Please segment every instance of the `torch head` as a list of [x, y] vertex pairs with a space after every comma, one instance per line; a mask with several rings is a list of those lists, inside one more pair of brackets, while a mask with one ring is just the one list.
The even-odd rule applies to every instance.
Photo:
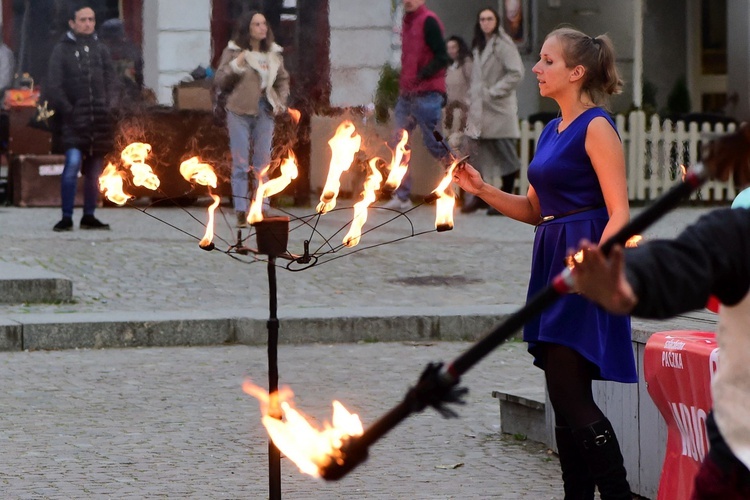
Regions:
[[360, 436], [348, 436], [340, 448], [341, 456], [337, 458], [332, 457], [328, 465], [320, 469], [320, 476], [327, 481], [334, 481], [342, 478], [368, 458], [368, 448]]

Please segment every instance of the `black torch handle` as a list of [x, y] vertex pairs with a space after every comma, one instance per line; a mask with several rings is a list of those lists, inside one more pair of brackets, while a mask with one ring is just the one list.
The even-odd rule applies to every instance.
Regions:
[[[570, 279], [570, 271], [566, 269], [552, 281], [552, 283], [535, 295], [529, 302], [499, 325], [473, 346], [453, 361], [447, 368], [448, 374], [456, 380], [493, 350], [522, 328], [524, 324], [555, 302], [559, 297], [569, 292], [572, 286]], [[624, 245], [629, 238], [643, 231], [675, 206], [683, 199], [703, 184], [707, 178], [702, 164], [697, 164], [686, 176], [683, 182], [673, 187], [601, 245], [602, 252], [607, 256], [615, 244]]]

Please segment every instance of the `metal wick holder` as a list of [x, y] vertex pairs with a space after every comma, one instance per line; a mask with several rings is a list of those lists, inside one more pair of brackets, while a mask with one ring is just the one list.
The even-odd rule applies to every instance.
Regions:
[[261, 221], [252, 224], [256, 230], [256, 237], [258, 249], [258, 253], [266, 255], [270, 257], [277, 257], [287, 253], [287, 249], [289, 229], [289, 218], [285, 216], [279, 216], [265, 218]]

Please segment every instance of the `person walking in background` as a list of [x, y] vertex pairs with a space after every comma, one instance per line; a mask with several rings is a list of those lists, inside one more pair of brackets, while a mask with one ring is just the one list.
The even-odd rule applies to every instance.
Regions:
[[[420, 127], [424, 143], [430, 154], [444, 164], [448, 163], [449, 154], [433, 135], [434, 130], [441, 131], [442, 110], [446, 92], [446, 68], [450, 62], [446, 49], [442, 24], [437, 15], [426, 7], [425, 0], [403, 0], [404, 16], [402, 26], [402, 38], [401, 71], [399, 81], [399, 95], [394, 112], [396, 133], [388, 145], [393, 149], [397, 145], [402, 129], [411, 134], [417, 125]], [[413, 207], [410, 198], [412, 179], [411, 174], [408, 170], [393, 197], [382, 207], [394, 210], [405, 211]]]
[[614, 248], [608, 260], [599, 248], [582, 241], [583, 259], [574, 263], [573, 276], [576, 291], [616, 314], [630, 314], [646, 318], [663, 319], [704, 307], [710, 295], [716, 296], [721, 302], [717, 335], [720, 351], [720, 362], [711, 383], [713, 408], [705, 422], [710, 446], [694, 482], [693, 499], [750, 499], [750, 292], [750, 210], [725, 208], [709, 213], [687, 228], [674, 241], [654, 240], [624, 253], [621, 247]]
[[[493, 8], [485, 8], [478, 13], [474, 31], [473, 52], [475, 62], [470, 87], [470, 107], [467, 134], [470, 138], [470, 152], [473, 166], [488, 180], [499, 183], [503, 192], [512, 193], [515, 179], [520, 168], [518, 145], [520, 134], [516, 90], [524, 75], [524, 67], [518, 49], [513, 41], [502, 28], [499, 14]], [[465, 195], [462, 213], [471, 213], [486, 205], [481, 199], [470, 195]], [[492, 216], [500, 213], [493, 208], [489, 208], [487, 213]]]
[[472, 54], [466, 42], [460, 36], [454, 35], [447, 39], [446, 46], [448, 55], [452, 61], [446, 72], [446, 83], [447, 103], [445, 110], [444, 125], [449, 144], [457, 156], [462, 156], [466, 150], [464, 131], [466, 127], [468, 112], [468, 96], [473, 64]]
[[126, 37], [123, 21], [117, 18], [106, 20], [102, 25], [99, 31], [101, 40], [108, 48], [120, 86], [120, 95], [118, 99], [118, 106], [126, 108], [142, 101], [143, 79], [143, 61], [140, 49]]
[[62, 219], [54, 226], [53, 231], [69, 231], [73, 229], [72, 221], [79, 171], [84, 177], [84, 196], [83, 215], [80, 222], [80, 229], [110, 229], [109, 225], [95, 218], [94, 213], [99, 200], [98, 180], [103, 168], [104, 155], [112, 150], [114, 125], [111, 115], [118, 93], [116, 79], [109, 51], [98, 39], [95, 33], [95, 14], [91, 6], [72, 8], [69, 20], [70, 29], [54, 47], [49, 60], [47, 83], [47, 96], [60, 121], [61, 144], [65, 151], [65, 162], [61, 180]]
[[[561, 116], [548, 124], [540, 136], [537, 149], [528, 171], [530, 186], [526, 195], [509, 194], [484, 182], [480, 173], [468, 164], [457, 170], [454, 179], [465, 191], [476, 195], [507, 216], [536, 226], [528, 298], [533, 297], [564, 269], [568, 249], [576, 247], [582, 238], [596, 242], [607, 239], [629, 221], [629, 212], [624, 153], [614, 122], [601, 106], [609, 95], [620, 92], [622, 84], [615, 65], [615, 53], [610, 39], [604, 35], [593, 38], [577, 30], [563, 28], [551, 32], [544, 41], [539, 60], [533, 69], [539, 83], [540, 95], [556, 100]], [[631, 499], [630, 490], [619, 445], [610, 422], [596, 404], [592, 392], [592, 380], [609, 380], [626, 383], [637, 383], [637, 375], [631, 341], [630, 317], [611, 314], [580, 296], [571, 294], [562, 298], [524, 326], [524, 337], [535, 364], [544, 370], [548, 393], [555, 415], [557, 441], [566, 498], [593, 498], [596, 484], [603, 499]]]
[[[226, 94], [227, 125], [232, 159], [232, 174], [231, 179], [233, 202], [238, 227], [247, 227], [249, 201], [254, 195], [259, 183], [261, 171], [270, 164], [275, 115], [285, 112], [290, 89], [288, 73], [284, 66], [281, 47], [274, 43], [274, 37], [263, 13], [251, 11], [242, 15], [237, 22], [232, 39], [222, 53], [215, 78], [219, 91]], [[267, 212], [270, 206], [267, 200], [263, 200], [263, 213]], [[252, 169], [252, 176], [247, 175]], [[247, 184], [252, 181], [252, 188]]]

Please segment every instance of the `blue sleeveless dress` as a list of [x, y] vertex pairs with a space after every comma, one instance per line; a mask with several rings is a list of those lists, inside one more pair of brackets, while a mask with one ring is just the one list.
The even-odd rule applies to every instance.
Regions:
[[[615, 124], [602, 108], [590, 108], [580, 115], [560, 134], [557, 130], [561, 117], [548, 124], [541, 134], [536, 152], [528, 170], [528, 177], [538, 196], [543, 216], [551, 215], [558, 216], [582, 209], [588, 209], [540, 224], [536, 230], [533, 248], [531, 273], [527, 299], [531, 298], [548, 285], [565, 268], [565, 259], [570, 250], [576, 248], [583, 237], [598, 243], [609, 219], [598, 179], [585, 149], [585, 137], [588, 126], [592, 119], [603, 115], [615, 129]], [[572, 348], [598, 367], [599, 372], [596, 378], [629, 383], [638, 382], [631, 339], [630, 316], [613, 315], [578, 294], [569, 294], [562, 297], [533, 320], [528, 322], [524, 329], [524, 341], [528, 342], [528, 351], [535, 356], [534, 364], [544, 368], [538, 355], [539, 343], [552, 343]]]

